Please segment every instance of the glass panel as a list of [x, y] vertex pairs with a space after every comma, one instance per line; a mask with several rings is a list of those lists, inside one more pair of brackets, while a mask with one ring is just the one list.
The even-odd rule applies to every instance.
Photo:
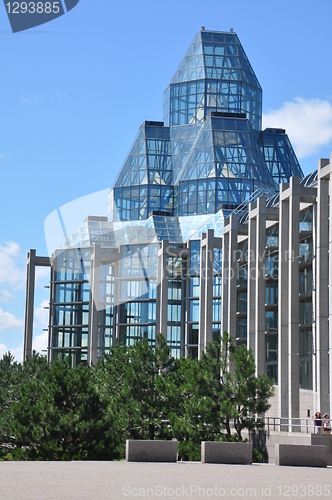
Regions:
[[278, 338], [276, 337], [267, 337], [266, 340], [266, 362], [269, 362], [278, 361]]
[[277, 331], [278, 325], [278, 315], [277, 311], [267, 311], [265, 312], [266, 322], [266, 330], [267, 332], [272, 331]]
[[189, 321], [196, 322], [200, 321], [199, 320], [199, 301], [197, 300], [190, 300], [189, 315]]
[[200, 287], [200, 278], [198, 277], [194, 277], [196, 278], [190, 278], [190, 297], [199, 297]]
[[300, 302], [299, 307], [299, 320], [300, 324], [306, 325], [310, 325], [312, 324], [313, 316], [313, 310], [312, 303], [311, 301], [308, 301], [304, 302]]
[[313, 283], [313, 279], [312, 268], [310, 267], [300, 271], [299, 275], [300, 279], [300, 283], [299, 292], [301, 294], [310, 294], [312, 293]]
[[301, 360], [300, 358], [300, 388], [310, 390], [312, 390], [313, 385], [312, 378], [313, 377], [312, 370], [312, 359]]
[[198, 344], [198, 340], [199, 330], [198, 324], [191, 324], [189, 325], [188, 326], [188, 344], [192, 345], [196, 345]]
[[277, 273], [278, 269], [278, 261], [279, 257], [277, 253], [276, 253], [272, 255], [268, 255], [266, 258], [266, 266], [265, 273], [268, 275], [274, 275]]
[[200, 241], [192, 241], [190, 245], [190, 268], [188, 272], [189, 276], [190, 275], [200, 274]]
[[246, 313], [247, 311], [247, 293], [245, 292], [239, 292], [238, 295], [238, 304], [237, 311], [241, 313]]
[[277, 305], [278, 303], [278, 285], [275, 283], [271, 284], [267, 283], [266, 286], [266, 296], [265, 303], [269, 305], [269, 304], [273, 305]]
[[242, 317], [237, 319], [237, 339], [246, 339], [247, 337], [247, 317]]

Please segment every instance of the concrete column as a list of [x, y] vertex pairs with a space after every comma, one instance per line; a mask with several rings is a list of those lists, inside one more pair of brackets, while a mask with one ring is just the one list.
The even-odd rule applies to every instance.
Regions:
[[237, 309], [237, 290], [238, 268], [237, 258], [238, 254], [238, 216], [234, 214], [231, 214], [230, 219], [229, 248], [229, 255], [228, 259], [229, 265], [228, 288], [228, 332], [235, 342], [236, 337]]
[[48, 342], [47, 359], [49, 364], [52, 360], [52, 352], [51, 348], [53, 347], [53, 331], [52, 327], [54, 322], [54, 302], [56, 302], [56, 289], [54, 281], [55, 275], [55, 271], [53, 266], [51, 266], [50, 271], [50, 290], [49, 309], [49, 313], [48, 336]]
[[27, 270], [26, 293], [25, 322], [24, 341], [23, 359], [24, 361], [31, 356], [32, 352], [33, 325], [34, 307], [35, 276], [35, 266], [36, 250], [32, 249], [28, 254], [27, 263]]
[[203, 243], [206, 238], [206, 233], [202, 233], [201, 237], [200, 260], [200, 280], [199, 303], [199, 328], [198, 351], [199, 360], [204, 349], [205, 339], [205, 321], [206, 311], [205, 313], [206, 305], [206, 291], [205, 293], [206, 285], [206, 244]]
[[158, 249], [157, 266], [157, 285], [156, 306], [156, 333], [159, 334], [161, 326], [160, 325], [160, 307], [161, 293], [162, 271], [163, 265], [162, 248], [161, 243]]
[[206, 238], [205, 255], [205, 311], [204, 342], [204, 348], [213, 341], [213, 323], [212, 319], [213, 311], [213, 288], [214, 266], [214, 232], [212, 229], [208, 229]]
[[100, 270], [100, 246], [95, 245], [91, 254], [90, 289], [90, 315], [89, 322], [88, 345], [88, 363], [91, 365], [97, 365], [98, 340], [99, 314], [100, 307], [99, 298]]
[[[288, 365], [288, 266], [289, 244], [289, 200], [281, 200], [279, 208], [279, 258], [278, 281], [278, 379], [279, 417], [287, 419], [289, 415], [289, 401], [288, 394], [289, 388]], [[285, 184], [280, 186], [281, 191]], [[283, 430], [287, 430], [286, 426]]]
[[188, 275], [188, 272], [190, 268], [190, 242], [187, 242], [186, 248], [188, 251], [188, 256], [186, 259], [182, 258], [182, 267], [181, 302], [181, 357], [186, 355], [185, 349], [186, 343], [188, 311], [189, 307], [189, 299], [188, 299], [190, 287], [190, 279]]
[[256, 241], [256, 274], [255, 301], [255, 308], [256, 312], [255, 321], [255, 351], [256, 375], [263, 375], [265, 372], [265, 332], [266, 328], [265, 311], [265, 267], [266, 226], [266, 198], [259, 198], [257, 202]]
[[329, 325], [328, 321], [329, 313], [329, 258], [328, 254], [329, 246], [329, 212], [328, 207], [329, 185], [329, 179], [318, 179], [317, 204], [317, 229], [316, 266], [316, 317], [315, 321], [316, 327], [316, 352], [317, 374], [317, 405], [322, 414], [329, 411], [329, 358], [328, 354], [329, 344]]
[[162, 240], [161, 248], [158, 253], [158, 281], [160, 279], [157, 290], [157, 311], [158, 316], [157, 320], [159, 320], [157, 323], [157, 334], [162, 334], [167, 342], [167, 326], [168, 284], [168, 264], [169, 252], [168, 254], [169, 242], [166, 240]]
[[[247, 300], [248, 305], [247, 310], [247, 348], [251, 350], [255, 358], [255, 335], [256, 315], [256, 311], [255, 307], [256, 303], [256, 232], [256, 219], [253, 218], [249, 218], [248, 226], [249, 224], [248, 239], [248, 277]], [[250, 202], [249, 209], [249, 217], [250, 217], [250, 212], [252, 208], [252, 204]]]
[[313, 204], [313, 230], [312, 234], [313, 238], [313, 246], [314, 252], [312, 262], [312, 388], [313, 386], [312, 396], [313, 416], [317, 410], [317, 369], [316, 342], [316, 327], [317, 305], [316, 297], [317, 293], [316, 283], [317, 279], [316, 264], [317, 232], [317, 204]]
[[228, 331], [228, 296], [229, 274], [229, 232], [224, 233], [222, 239], [222, 296], [221, 301], [222, 305], [221, 326], [221, 331], [222, 335], [225, 331]]
[[116, 340], [120, 338], [120, 325], [119, 327], [120, 320], [120, 316], [121, 294], [121, 281], [120, 279], [122, 275], [121, 271], [122, 261], [121, 259], [113, 263], [112, 271], [114, 275], [114, 286], [113, 309], [114, 320], [113, 331], [113, 336]]
[[[289, 231], [289, 250], [288, 283], [288, 332], [289, 336], [288, 340], [289, 344], [288, 348], [289, 366], [289, 418], [299, 418], [299, 216], [300, 212], [299, 177], [291, 177], [290, 184], [291, 194], [289, 200], [289, 218], [290, 222]], [[293, 431], [297, 430], [296, 426]]]
[[[189, 333], [189, 324], [188, 324], [190, 316], [190, 303], [189, 296], [191, 295], [190, 290], [190, 279], [188, 273], [191, 275], [193, 274], [193, 270], [191, 268], [192, 256], [191, 243], [190, 239], [187, 243], [188, 252], [187, 271], [185, 278], [186, 294], [182, 298], [183, 304], [185, 305], [183, 313], [184, 323], [183, 327], [184, 331], [184, 336], [183, 355], [188, 358], [189, 351], [188, 353]], [[182, 291], [184, 290], [182, 286]]]
[[329, 373], [329, 414], [331, 419], [332, 403], [332, 180], [330, 176], [329, 185], [329, 336]]

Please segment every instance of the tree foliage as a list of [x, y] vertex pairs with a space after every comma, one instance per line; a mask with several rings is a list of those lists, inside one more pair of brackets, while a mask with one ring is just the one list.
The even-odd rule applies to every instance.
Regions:
[[182, 459], [196, 460], [200, 458], [200, 443], [204, 440], [242, 440], [242, 429], [254, 430], [264, 425], [261, 416], [269, 407], [268, 399], [272, 394], [272, 382], [265, 376], [255, 377], [255, 365], [252, 354], [243, 347], [236, 347], [226, 332], [222, 338], [210, 345], [198, 360], [187, 358], [173, 359], [164, 337], [158, 335], [156, 347], [152, 348], [145, 339], [127, 347], [118, 342], [95, 367], [81, 365], [72, 370], [66, 361], [55, 361], [47, 365], [46, 358], [35, 353], [24, 364], [16, 363], [9, 352], [0, 362], [0, 456], [32, 460], [111, 460], [124, 458], [126, 439], [177, 439], [179, 443], [179, 454]]

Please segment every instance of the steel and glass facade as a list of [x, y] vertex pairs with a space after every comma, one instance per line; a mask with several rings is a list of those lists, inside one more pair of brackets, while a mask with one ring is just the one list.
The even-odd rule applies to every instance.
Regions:
[[324, 159], [319, 161], [318, 170], [304, 178], [292, 177], [289, 183], [280, 184], [280, 192], [270, 198], [260, 197], [247, 207], [225, 218], [223, 241], [223, 286], [222, 297], [229, 297], [228, 303], [223, 303], [223, 328], [235, 333], [237, 343], [243, 343], [254, 352], [257, 374], [267, 373], [276, 383], [275, 396], [276, 406], [273, 416], [296, 419], [313, 415], [318, 408], [323, 413], [332, 411], [332, 323], [331, 319], [332, 309], [332, 222], [331, 201], [332, 192], [331, 161]]
[[[281, 295], [274, 279], [278, 274], [278, 262], [274, 257], [278, 253], [280, 234], [278, 223], [268, 227], [260, 244], [266, 253], [264, 287], [253, 289], [248, 258], [253, 241], [246, 232], [240, 237], [229, 229], [230, 215], [248, 213], [250, 202], [260, 204], [263, 197], [273, 200], [278, 195], [280, 183], [288, 183], [293, 176], [302, 178], [303, 174], [285, 129], [261, 129], [262, 111], [262, 89], [236, 33], [208, 31], [202, 28], [195, 37], [164, 94], [164, 121], [145, 121], [140, 128], [132, 147], [109, 195], [108, 217], [88, 216], [62, 247], [55, 249], [48, 262], [51, 268], [48, 358], [68, 358], [72, 366], [82, 363], [96, 363], [117, 339], [128, 345], [145, 338], [154, 346], [158, 332], [163, 334], [175, 357], [188, 356], [199, 357], [204, 347], [226, 329], [241, 343], [249, 343], [252, 324], [253, 295], [258, 308], [254, 318], [260, 318], [259, 330], [266, 341], [259, 345], [259, 370], [266, 372], [278, 382], [279, 303]], [[302, 387], [312, 387], [314, 370], [309, 348], [313, 337], [311, 326], [313, 303], [308, 289], [313, 276], [310, 258], [314, 243], [310, 231], [302, 232], [299, 248], [301, 259], [299, 317], [301, 321], [299, 343], [301, 368], [299, 373]], [[36, 265], [48, 265], [31, 250], [28, 263], [27, 304], [24, 357], [31, 353], [32, 339], [34, 270]], [[300, 228], [312, 223], [315, 212], [307, 208], [301, 215]], [[229, 240], [240, 255], [233, 263], [228, 253]], [[231, 268], [235, 273], [228, 283]], [[229, 288], [225, 288], [226, 276]]]

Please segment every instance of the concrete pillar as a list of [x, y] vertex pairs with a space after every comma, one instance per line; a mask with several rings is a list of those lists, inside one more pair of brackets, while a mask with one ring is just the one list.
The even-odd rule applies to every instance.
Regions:
[[167, 327], [168, 293], [168, 262], [169, 254], [168, 250], [169, 246], [169, 242], [167, 240], [163, 240], [160, 247], [158, 254], [158, 276], [157, 299], [157, 334], [162, 334], [167, 342]]
[[54, 306], [54, 302], [56, 302], [56, 287], [54, 282], [55, 276], [55, 271], [53, 266], [51, 266], [50, 271], [50, 292], [49, 309], [49, 313], [48, 336], [48, 342], [47, 359], [49, 364], [52, 360], [52, 351], [53, 343], [52, 345], [53, 339], [53, 329], [52, 327], [54, 323], [54, 313], [55, 315]]
[[214, 232], [212, 229], [208, 229], [206, 238], [205, 253], [205, 315], [204, 338], [204, 348], [213, 341], [213, 323], [212, 319], [213, 311], [213, 288], [214, 266]]
[[[290, 186], [291, 192], [289, 200], [289, 218], [290, 222], [289, 231], [288, 290], [288, 340], [289, 344], [288, 348], [289, 368], [289, 418], [299, 418], [299, 223], [300, 207], [299, 184], [300, 180], [297, 176], [290, 179]], [[297, 430], [296, 426], [293, 431]]]
[[23, 359], [24, 361], [31, 356], [32, 352], [33, 324], [34, 308], [35, 275], [35, 266], [36, 250], [32, 249], [28, 254], [27, 261], [27, 270], [26, 293], [25, 320], [24, 342]]
[[188, 314], [189, 305], [190, 283], [190, 279], [188, 275], [188, 272], [190, 268], [190, 242], [187, 242], [186, 249], [188, 252], [187, 258], [182, 258], [182, 269], [181, 292], [181, 352], [181, 357], [186, 355], [185, 349], [186, 343], [186, 333]]
[[[249, 218], [248, 226], [249, 224], [248, 239], [248, 272], [247, 305], [247, 348], [252, 350], [253, 355], [255, 356], [255, 338], [256, 312], [255, 308], [256, 302], [255, 303], [256, 291], [256, 219], [253, 218]], [[250, 217], [250, 212], [252, 208], [252, 203], [249, 206], [249, 217]]]
[[91, 365], [97, 365], [98, 341], [99, 313], [100, 308], [99, 299], [100, 270], [100, 246], [95, 245], [91, 254], [90, 288], [90, 307], [89, 305], [90, 313], [89, 323], [88, 342], [88, 363]]
[[229, 274], [229, 232], [224, 232], [222, 239], [222, 296], [221, 301], [222, 305], [221, 326], [221, 331], [222, 335], [226, 330], [228, 333], [228, 296]]
[[332, 180], [330, 176], [329, 185], [329, 246], [329, 336], [328, 334], [329, 340], [329, 394], [329, 414], [331, 419], [332, 405]]
[[[280, 201], [279, 212], [279, 258], [278, 281], [278, 379], [279, 417], [288, 419], [289, 413], [289, 403], [288, 392], [289, 388], [288, 365], [288, 271], [289, 239], [289, 199]], [[281, 192], [285, 185], [281, 184], [280, 188]], [[286, 426], [283, 430], [287, 430]]]
[[230, 219], [229, 248], [229, 255], [228, 259], [229, 265], [228, 290], [228, 332], [235, 342], [236, 337], [237, 309], [237, 290], [238, 268], [237, 258], [238, 254], [238, 216], [234, 214], [231, 214]]
[[317, 374], [317, 405], [322, 414], [329, 411], [329, 358], [328, 354], [329, 346], [329, 267], [329, 258], [328, 254], [329, 246], [329, 214], [328, 205], [329, 187], [330, 181], [326, 178], [318, 180], [317, 203], [317, 233], [316, 240], [317, 244], [316, 251], [316, 317], [315, 321], [316, 327], [316, 352]]
[[[188, 357], [189, 353], [188, 345], [189, 343], [189, 324], [188, 324], [190, 316], [190, 303], [189, 296], [191, 296], [190, 287], [190, 279], [189, 275], [193, 277], [193, 269], [191, 269], [192, 255], [192, 251], [191, 242], [190, 239], [187, 243], [188, 252], [187, 271], [185, 275], [185, 282], [184, 284], [186, 288], [186, 293], [182, 297], [182, 302], [184, 305], [184, 310], [182, 311], [184, 323], [183, 328], [184, 337], [183, 338], [184, 343], [182, 351], [183, 352], [182, 356]], [[182, 292], [185, 290], [182, 286]]]
[[205, 331], [206, 301], [206, 291], [205, 293], [206, 285], [206, 245], [203, 243], [207, 236], [206, 233], [202, 233], [201, 236], [200, 259], [200, 280], [199, 303], [199, 328], [198, 351], [198, 358], [200, 358], [205, 346]]
[[256, 312], [255, 319], [255, 351], [256, 375], [263, 375], [265, 372], [265, 332], [266, 328], [265, 311], [265, 266], [266, 226], [266, 198], [259, 198], [257, 202], [256, 239], [256, 274], [255, 301], [255, 308]]
[[312, 385], [313, 389], [312, 393], [313, 399], [312, 397], [313, 416], [316, 412], [317, 406], [317, 397], [316, 399], [317, 391], [316, 393], [317, 383], [316, 350], [316, 318], [317, 314], [316, 287], [317, 276], [316, 269], [316, 263], [317, 233], [317, 204], [313, 204], [313, 230], [312, 234], [313, 240], [313, 246], [314, 252], [312, 262]]
[[113, 309], [113, 319], [114, 323], [113, 328], [113, 336], [116, 340], [120, 338], [120, 325], [119, 327], [120, 320], [120, 316], [121, 294], [121, 281], [122, 273], [121, 271], [122, 261], [121, 259], [115, 262], [114, 262], [112, 270], [114, 275], [114, 286]]

